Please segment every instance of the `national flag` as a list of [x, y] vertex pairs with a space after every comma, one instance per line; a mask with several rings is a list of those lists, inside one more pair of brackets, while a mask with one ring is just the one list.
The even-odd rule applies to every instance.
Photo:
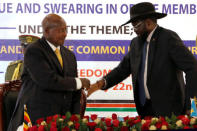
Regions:
[[195, 101], [196, 103], [196, 98], [195, 98], [191, 100], [191, 116], [197, 116], [197, 113], [196, 105]]
[[32, 125], [32, 124], [29, 116], [27, 112], [27, 108], [25, 104], [24, 107], [24, 118], [23, 127], [23, 131], [28, 131], [28, 128], [33, 126]]

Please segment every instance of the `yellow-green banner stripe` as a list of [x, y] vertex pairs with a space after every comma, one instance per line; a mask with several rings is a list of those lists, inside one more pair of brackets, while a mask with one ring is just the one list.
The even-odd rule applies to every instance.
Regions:
[[126, 112], [136, 112], [136, 108], [86, 108], [86, 111], [106, 111], [107, 113], [107, 111], [111, 112], [115, 111]]

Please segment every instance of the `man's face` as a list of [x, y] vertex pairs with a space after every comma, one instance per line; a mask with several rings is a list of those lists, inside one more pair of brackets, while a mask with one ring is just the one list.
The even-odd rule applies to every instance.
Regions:
[[145, 24], [146, 20], [137, 20], [139, 21], [132, 22], [132, 25], [135, 33], [139, 36], [146, 39], [146, 38], [148, 35], [148, 31], [146, 26], [146, 22]]
[[63, 21], [60, 25], [53, 27], [52, 27], [48, 29], [47, 29], [46, 33], [47, 37], [47, 40], [56, 46], [59, 46], [64, 44], [65, 39], [67, 35], [66, 25]]
[[132, 25], [135, 33], [139, 36], [143, 34], [144, 32], [144, 30], [146, 30], [145, 22], [141, 20], [137, 20], [139, 21], [132, 22]]

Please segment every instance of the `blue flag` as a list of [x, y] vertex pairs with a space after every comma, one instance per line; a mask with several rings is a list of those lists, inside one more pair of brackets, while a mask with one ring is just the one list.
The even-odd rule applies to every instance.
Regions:
[[191, 108], [191, 116], [197, 116], [197, 112], [196, 108], [195, 99], [192, 99]]

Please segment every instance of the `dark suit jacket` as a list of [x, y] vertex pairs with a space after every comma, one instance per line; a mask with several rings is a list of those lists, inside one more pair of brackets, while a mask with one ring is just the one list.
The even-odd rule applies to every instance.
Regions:
[[[195, 58], [189, 50], [185, 47], [183, 43], [179, 37], [175, 32], [165, 29], [161, 27], [157, 27], [151, 39], [149, 48], [147, 74], [147, 85], [155, 113], [156, 116], [169, 116], [173, 113], [177, 115], [185, 113], [186, 108], [190, 110], [190, 102], [189, 97], [197, 95], [197, 63]], [[139, 116], [142, 110], [139, 105], [138, 80], [138, 75], [142, 52], [142, 49], [144, 41], [140, 37], [136, 37], [131, 41], [130, 50], [123, 59], [118, 66], [114, 69], [105, 77], [107, 85], [104, 89], [107, 89], [117, 84], [126, 78], [131, 74], [132, 78], [134, 94], [134, 99]], [[184, 83], [182, 71], [186, 72], [186, 86]]]
[[12, 119], [9, 126], [10, 131], [16, 130], [17, 127], [22, 124], [23, 118], [23, 107], [25, 103], [27, 106], [27, 110], [29, 114], [31, 121], [34, 123], [37, 119], [42, 118], [56, 114], [60, 114], [65, 115], [66, 112], [69, 111], [73, 114], [79, 114], [80, 110], [80, 100], [81, 90], [76, 90], [76, 82], [75, 77], [77, 77], [77, 66], [76, 59], [73, 53], [67, 49], [63, 46], [60, 46], [60, 49], [63, 61], [63, 70], [54, 52], [43, 37], [43, 38], [39, 40], [35, 43], [30, 45], [27, 49], [24, 58], [24, 71], [22, 77], [22, 88], [19, 94], [15, 110], [13, 114]]

